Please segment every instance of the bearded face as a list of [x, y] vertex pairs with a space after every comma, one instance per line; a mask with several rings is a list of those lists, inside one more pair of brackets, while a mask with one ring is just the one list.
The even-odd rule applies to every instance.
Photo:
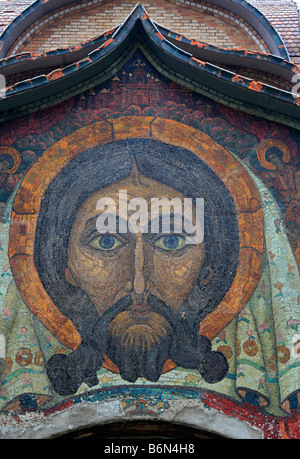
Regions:
[[[133, 232], [124, 232], [112, 231], [100, 234], [97, 227], [99, 214], [99, 200], [104, 198], [114, 200], [118, 219], [124, 218], [120, 204], [120, 190], [126, 190], [127, 207], [129, 210], [127, 218], [131, 218], [129, 202], [137, 198], [142, 198], [149, 206], [152, 197], [184, 200], [185, 196], [174, 189], [146, 177], [132, 175], [127, 179], [117, 182], [93, 194], [83, 203], [76, 216], [69, 239], [68, 266], [65, 273], [67, 282], [83, 291], [96, 308], [99, 317], [89, 328], [89, 334], [82, 333], [83, 339], [81, 346], [69, 356], [54, 356], [48, 363], [48, 374], [58, 393], [74, 393], [82, 381], [92, 386], [97, 383], [96, 371], [102, 366], [104, 354], [117, 366], [123, 379], [134, 383], [140, 376], [154, 382], [158, 380], [168, 359], [183, 367], [200, 370], [208, 382], [214, 382], [223, 378], [227, 371], [227, 363], [221, 353], [212, 353], [210, 341], [199, 334], [199, 323], [191, 324], [180, 310], [183, 303], [197, 282], [205, 256], [205, 242], [187, 244], [187, 235], [183, 232], [177, 233], [172, 229], [168, 234], [159, 231], [154, 234], [140, 230]], [[212, 366], [208, 363], [213, 354], [216, 363]], [[151, 215], [148, 215], [146, 224], [151, 226]], [[158, 219], [164, 216], [162, 208]]]
[[[100, 317], [123, 297], [130, 294], [132, 303], [128, 309], [115, 317], [107, 329], [109, 343], [106, 347], [107, 354], [119, 368], [124, 378], [128, 380], [134, 380], [141, 375], [153, 381], [161, 374], [162, 366], [169, 357], [168, 352], [173, 331], [170, 323], [158, 313], [154, 313], [147, 300], [149, 294], [153, 295], [164, 302], [174, 312], [178, 310], [197, 280], [205, 255], [204, 243], [196, 245], [188, 245], [184, 233], [156, 234], [136, 232], [98, 234], [96, 224], [99, 213], [97, 209], [99, 201], [104, 198], [113, 199], [116, 204], [117, 219], [121, 217], [120, 200], [120, 190], [126, 190], [127, 206], [135, 198], [143, 198], [150, 205], [150, 201], [153, 196], [160, 198], [166, 197], [171, 201], [174, 197], [182, 200], [186, 197], [172, 188], [140, 175], [136, 181], [132, 175], [127, 179], [116, 183], [90, 196], [80, 209], [74, 222], [69, 243], [68, 268], [65, 275], [69, 282], [83, 290], [95, 305]], [[128, 210], [128, 218], [133, 213]]]

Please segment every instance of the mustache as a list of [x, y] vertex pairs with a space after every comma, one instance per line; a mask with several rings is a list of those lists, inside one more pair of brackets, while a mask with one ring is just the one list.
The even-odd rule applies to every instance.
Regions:
[[[161, 373], [164, 362], [169, 358], [177, 365], [184, 368], [198, 370], [205, 381], [212, 384], [221, 381], [226, 375], [228, 371], [228, 364], [224, 354], [218, 351], [212, 351], [211, 341], [206, 337], [199, 334], [199, 323], [195, 322], [192, 326], [180, 313], [170, 308], [163, 300], [149, 293], [146, 300], [153, 313], [164, 318], [173, 332], [169, 331], [163, 346], [159, 346], [148, 356], [150, 364], [144, 365], [148, 370], [148, 379], [154, 381], [158, 379]], [[109, 328], [114, 319], [127, 310], [134, 303], [130, 292], [119, 300], [100, 316], [90, 321], [84, 319], [79, 328], [82, 339], [80, 346], [70, 354], [57, 354], [51, 357], [46, 364], [46, 371], [55, 392], [61, 395], [71, 395], [76, 393], [82, 383], [86, 383], [90, 388], [98, 384], [97, 372], [101, 367], [104, 361], [103, 353], [110, 354], [109, 349], [112, 344], [110, 337]], [[133, 371], [134, 366], [128, 355], [127, 358], [129, 366], [124, 379], [134, 381], [140, 376], [137, 372], [137, 365]], [[159, 364], [155, 374], [149, 369], [154, 368], [155, 364]], [[135, 352], [135, 359], [140, 360], [139, 352]], [[114, 349], [117, 355], [119, 350]]]

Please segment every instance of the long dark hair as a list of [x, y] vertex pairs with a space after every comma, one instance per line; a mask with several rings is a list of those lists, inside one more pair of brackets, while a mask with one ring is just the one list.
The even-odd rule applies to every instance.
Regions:
[[[100, 320], [108, 322], [108, 317], [100, 318], [92, 301], [81, 289], [66, 282], [65, 271], [68, 265], [68, 243], [75, 216], [83, 203], [94, 192], [130, 176], [134, 157], [139, 173], [176, 189], [190, 199], [205, 198], [204, 223], [205, 259], [197, 282], [178, 312], [184, 314], [190, 327], [199, 330], [199, 325], [202, 319], [216, 308], [230, 287], [235, 276], [239, 257], [239, 234], [234, 202], [227, 188], [214, 172], [200, 159], [186, 149], [147, 139], [131, 139], [113, 142], [90, 149], [73, 160], [59, 173], [49, 186], [42, 201], [37, 224], [34, 248], [34, 262], [44, 288], [60, 311], [72, 321], [82, 336], [82, 345], [70, 357], [67, 371], [67, 357], [62, 355], [51, 359], [48, 363], [48, 374], [58, 393], [74, 393], [82, 380], [95, 385], [97, 369], [101, 366], [98, 353], [101, 346], [93, 337], [99, 335]], [[203, 336], [201, 341], [206, 349], [211, 349]], [[124, 308], [128, 307], [126, 297], [120, 307]], [[227, 364], [221, 363], [225, 369], [222, 373], [223, 377], [226, 373]], [[81, 370], [81, 375], [75, 372], [76, 364]], [[219, 358], [218, 352], [213, 354]]]

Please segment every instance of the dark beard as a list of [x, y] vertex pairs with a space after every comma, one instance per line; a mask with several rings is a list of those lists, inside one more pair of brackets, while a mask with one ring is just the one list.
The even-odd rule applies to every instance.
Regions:
[[156, 382], [160, 377], [164, 364], [169, 359], [172, 337], [172, 330], [169, 323], [158, 314], [151, 312], [148, 317], [141, 323], [137, 323], [127, 312], [123, 312], [113, 320], [108, 329], [108, 346], [106, 352], [108, 356], [118, 367], [122, 378], [130, 382], [135, 382], [138, 377], [145, 377], [148, 381]]
[[60, 354], [52, 356], [46, 365], [47, 374], [56, 392], [61, 395], [70, 395], [75, 393], [83, 382], [92, 387], [98, 384], [97, 372], [101, 367], [104, 361], [103, 353], [107, 355], [118, 367], [122, 378], [130, 382], [135, 382], [138, 377], [144, 377], [150, 381], [155, 382], [159, 379], [165, 362], [170, 358], [176, 365], [190, 369], [197, 369], [206, 382], [213, 383], [218, 382], [226, 376], [228, 369], [227, 360], [221, 352], [211, 351], [211, 343], [209, 339], [199, 334], [199, 323], [189, 324], [185, 317], [174, 311], [163, 301], [152, 295], [148, 295], [147, 302], [151, 309], [148, 323], [138, 324], [129, 317], [127, 310], [132, 303], [132, 298], [130, 294], [125, 296], [100, 317], [87, 327], [82, 327], [80, 331], [83, 340], [77, 350], [68, 355]]

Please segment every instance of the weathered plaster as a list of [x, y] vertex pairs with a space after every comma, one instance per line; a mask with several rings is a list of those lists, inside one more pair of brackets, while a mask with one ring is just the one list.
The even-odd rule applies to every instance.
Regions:
[[[88, 428], [97, 425], [119, 421], [146, 420], [154, 420], [150, 416], [136, 416], [126, 415], [122, 408], [120, 400], [116, 400], [103, 403], [97, 403], [83, 402], [62, 411], [47, 415], [34, 413], [29, 413], [19, 416], [18, 422], [9, 416], [2, 415], [0, 418], [0, 439], [48, 439], [72, 432], [84, 428]], [[205, 407], [202, 402], [196, 401], [178, 400], [172, 404], [170, 408], [162, 413], [156, 420], [166, 421], [191, 427], [218, 434], [230, 439], [262, 439], [262, 432], [251, 427], [246, 422], [233, 418], [228, 418], [226, 415]]]

